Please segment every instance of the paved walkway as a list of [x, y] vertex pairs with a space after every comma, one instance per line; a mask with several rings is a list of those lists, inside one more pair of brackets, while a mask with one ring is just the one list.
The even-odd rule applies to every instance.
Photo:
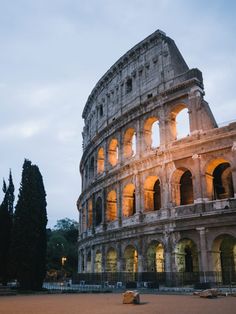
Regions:
[[56, 295], [38, 295], [18, 296], [0, 297], [0, 314], [133, 314], [194, 314], [230, 314], [235, 313], [236, 305], [236, 297], [220, 297], [216, 299], [202, 299], [196, 296], [156, 295], [141, 295], [141, 305], [130, 305], [122, 304], [122, 294], [58, 294]]

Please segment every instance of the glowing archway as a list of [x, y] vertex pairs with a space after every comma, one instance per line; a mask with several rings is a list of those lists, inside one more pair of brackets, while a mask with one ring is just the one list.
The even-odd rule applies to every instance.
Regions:
[[194, 203], [193, 184], [191, 171], [186, 168], [182, 167], [175, 170], [172, 176], [171, 182], [172, 186], [172, 199], [176, 206], [183, 205], [193, 204]]
[[100, 250], [97, 250], [95, 256], [95, 272], [98, 273], [102, 272], [102, 254]]
[[98, 150], [97, 159], [97, 173], [99, 174], [103, 172], [104, 172], [104, 166], [105, 162], [104, 149], [102, 147]]
[[110, 248], [107, 253], [106, 264], [106, 271], [109, 272], [117, 272], [117, 253], [115, 249], [114, 248]]
[[123, 147], [124, 157], [127, 158], [135, 156], [136, 152], [136, 133], [134, 129], [132, 128], [128, 128], [125, 133], [124, 136]]
[[213, 271], [216, 272], [218, 281], [225, 283], [223, 284], [228, 284], [236, 279], [236, 238], [231, 235], [226, 234], [222, 234], [215, 239], [213, 243], [213, 247], [212, 251], [213, 257]]
[[126, 185], [123, 191], [122, 209], [123, 215], [124, 217], [128, 217], [133, 215], [136, 211], [135, 200], [135, 188], [134, 184], [130, 184]]
[[155, 117], [151, 117], [147, 119], [144, 124], [144, 137], [146, 144], [148, 148], [156, 148], [160, 146], [160, 137], [159, 122], [157, 118]]
[[234, 197], [234, 189], [232, 177], [232, 172], [230, 164], [227, 160], [222, 158], [212, 160], [207, 166], [206, 169], [206, 185], [207, 195], [209, 199], [222, 199]]
[[145, 211], [149, 211], [158, 210], [161, 208], [161, 196], [160, 181], [157, 176], [148, 176], [145, 181], [144, 184], [144, 207]]
[[128, 245], [130, 246], [127, 246], [124, 252], [124, 271], [129, 272], [137, 272], [138, 270], [138, 254], [136, 249], [132, 245]]
[[149, 245], [147, 252], [147, 271], [150, 272], [164, 272], [164, 248], [162, 244], [160, 243], [153, 243]]
[[173, 140], [178, 139], [185, 137], [190, 134], [190, 129], [189, 118], [188, 109], [186, 105], [187, 104], [181, 103], [173, 107], [172, 109], [169, 117], [170, 121], [169, 128], [170, 126], [170, 132], [172, 135]]
[[110, 141], [108, 149], [108, 159], [109, 163], [113, 166], [117, 165], [118, 161], [119, 150], [118, 147], [118, 140], [115, 138], [114, 138]]
[[178, 243], [175, 248], [175, 258], [176, 268], [178, 272], [188, 272], [186, 273], [198, 272], [199, 270], [198, 254], [196, 245], [192, 240], [188, 239], [183, 239], [178, 242]]
[[117, 218], [117, 200], [116, 191], [113, 190], [109, 192], [107, 196], [107, 201], [106, 214], [106, 218], [108, 222], [113, 221]]

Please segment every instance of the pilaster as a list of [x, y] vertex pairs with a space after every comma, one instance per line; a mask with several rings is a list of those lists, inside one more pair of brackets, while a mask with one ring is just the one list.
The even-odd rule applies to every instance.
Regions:
[[198, 231], [200, 240], [199, 242], [200, 244], [200, 270], [203, 274], [201, 280], [205, 282], [207, 280], [206, 275], [206, 271], [207, 273], [209, 269], [208, 256], [206, 241], [206, 231], [205, 227], [200, 227], [195, 229]]

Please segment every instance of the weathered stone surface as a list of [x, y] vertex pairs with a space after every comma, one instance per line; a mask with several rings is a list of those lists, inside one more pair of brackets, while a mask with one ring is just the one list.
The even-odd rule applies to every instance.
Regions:
[[218, 292], [217, 289], [207, 289], [202, 291], [199, 293], [199, 296], [202, 298], [216, 298], [218, 296]]
[[[173, 40], [158, 30], [135, 46], [117, 61], [98, 82], [89, 97], [83, 112], [83, 116], [85, 124], [83, 132], [83, 154], [80, 165], [82, 180], [82, 191], [77, 204], [79, 212], [79, 273], [100, 272], [159, 272], [196, 273], [200, 271], [205, 274], [200, 280], [215, 282], [214, 273], [219, 273], [228, 267], [226, 256], [234, 256], [233, 248], [236, 242], [236, 122], [219, 128], [207, 103], [204, 99], [204, 89], [202, 75], [198, 69], [189, 69]], [[179, 126], [177, 116], [185, 109], [188, 131], [182, 138], [178, 137]], [[174, 284], [183, 284], [181, 276], [177, 276]], [[158, 145], [154, 143], [154, 138], [160, 138]], [[231, 272], [236, 271], [233, 263]], [[157, 134], [152, 130], [156, 126]]]
[[139, 304], [140, 302], [140, 296], [138, 291], [125, 291], [127, 292], [123, 293], [123, 304]]

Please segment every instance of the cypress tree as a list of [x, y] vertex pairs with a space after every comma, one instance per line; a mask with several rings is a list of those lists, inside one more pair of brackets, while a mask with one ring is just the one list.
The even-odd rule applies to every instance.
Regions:
[[46, 204], [46, 195], [43, 182], [43, 179], [38, 167], [36, 165], [32, 165], [29, 160], [25, 160], [23, 166], [22, 177], [19, 194], [14, 216], [13, 238], [12, 245], [12, 257], [14, 261], [14, 265], [16, 277], [20, 284], [20, 288], [24, 290], [41, 290], [46, 270], [46, 250], [47, 246], [46, 229], [47, 221]]
[[9, 177], [9, 182], [8, 187], [3, 179], [3, 186], [4, 198], [2, 203], [0, 206], [0, 277], [3, 284], [7, 284], [10, 275], [9, 262], [10, 257], [9, 256], [11, 239], [13, 219], [14, 192], [14, 187], [11, 172], [10, 170]]

